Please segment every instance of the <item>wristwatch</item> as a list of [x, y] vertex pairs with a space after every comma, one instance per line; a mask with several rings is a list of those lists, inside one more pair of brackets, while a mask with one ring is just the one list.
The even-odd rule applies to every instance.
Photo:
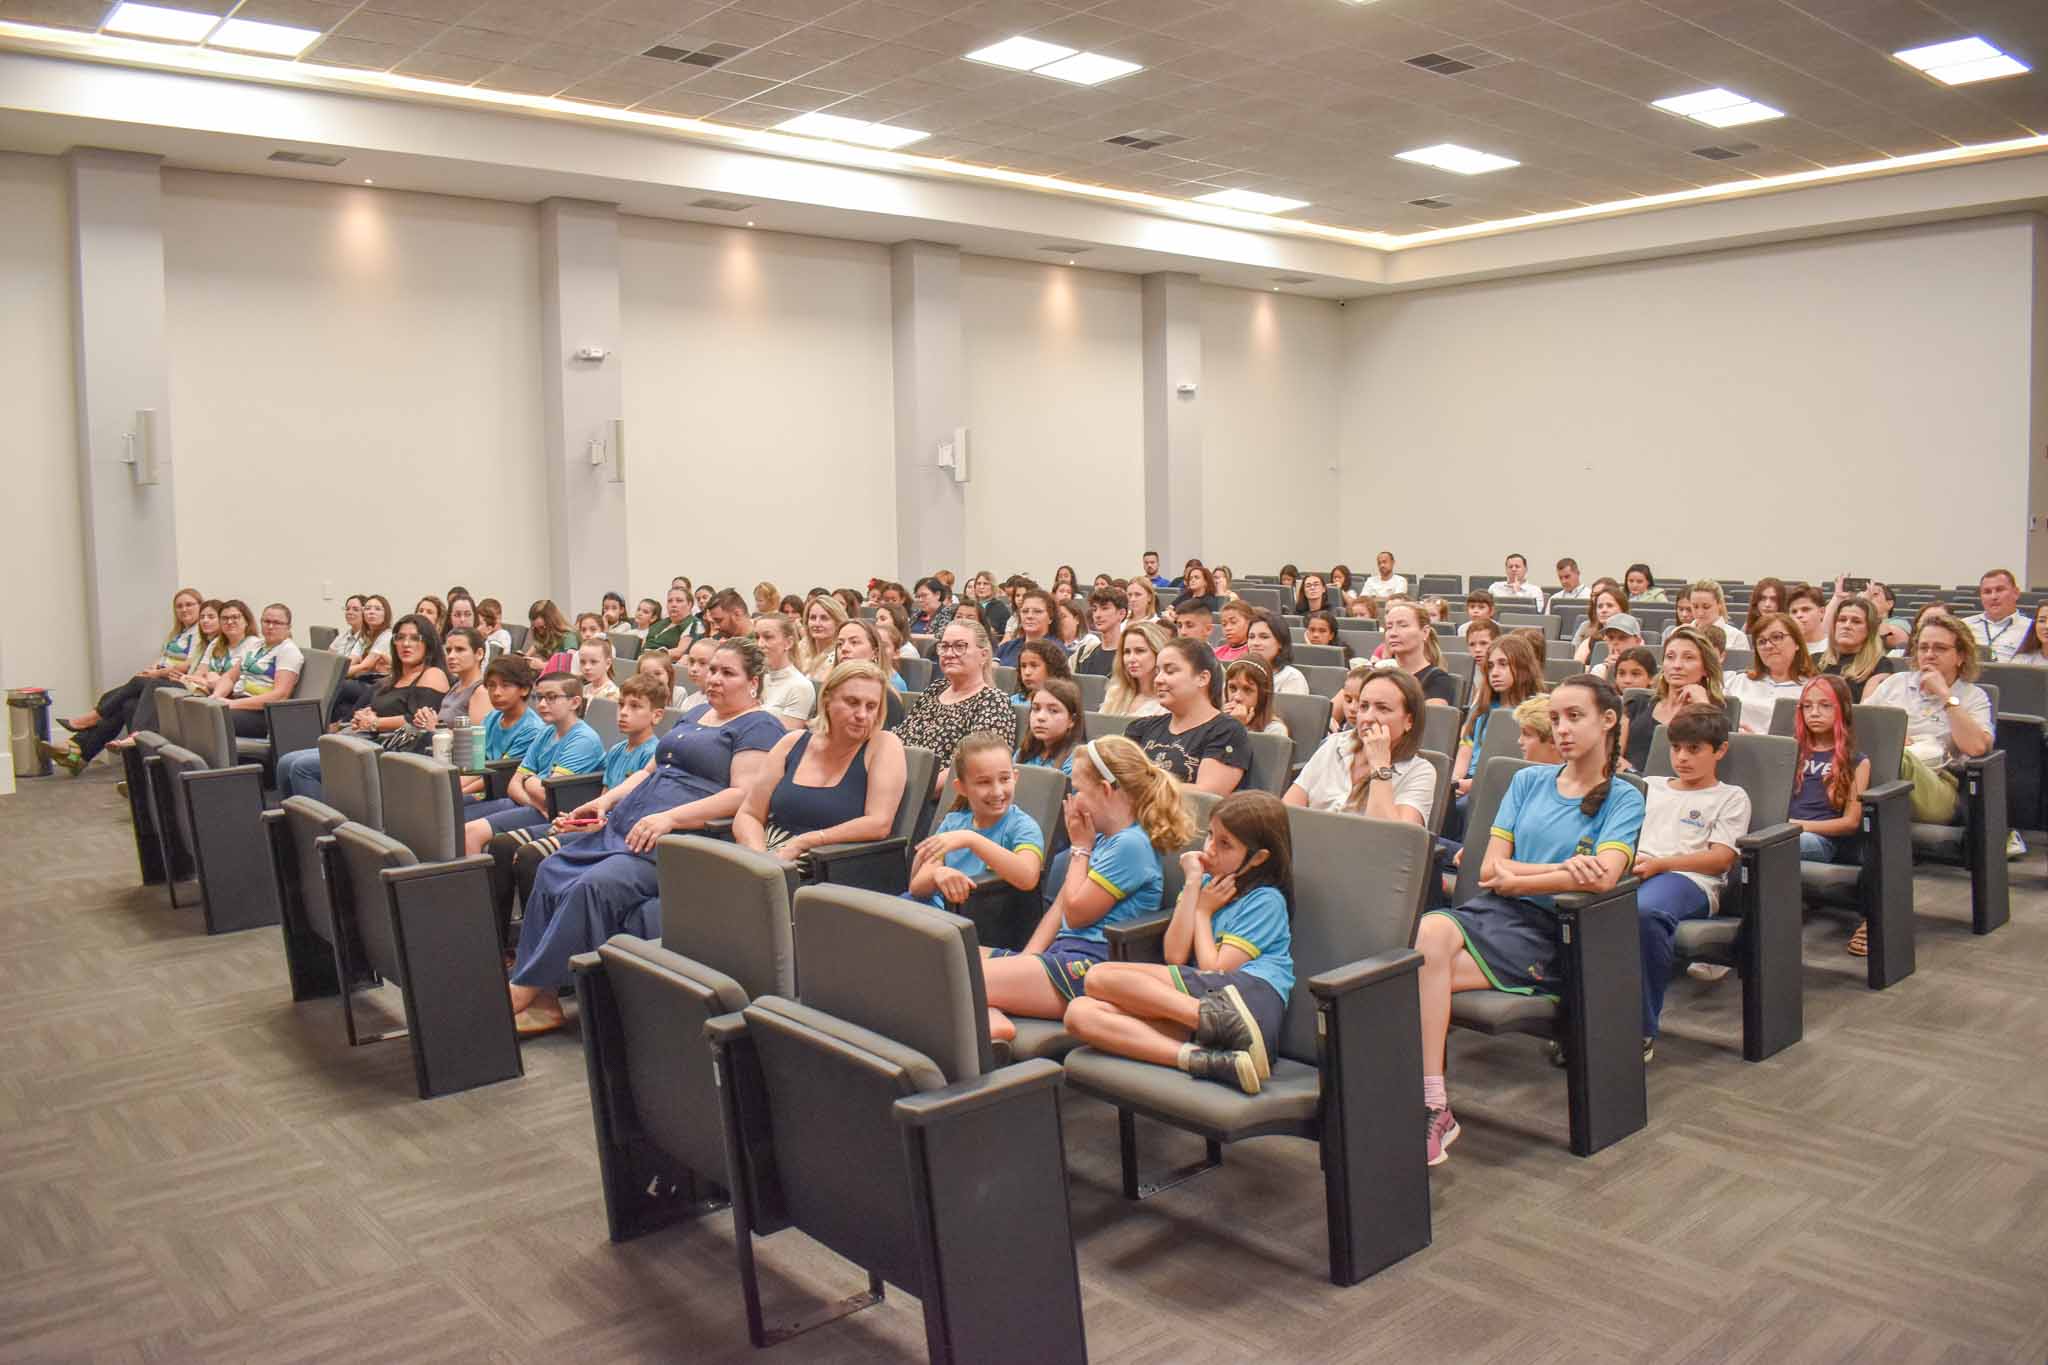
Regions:
[[1373, 777], [1377, 780], [1385, 782], [1392, 781], [1396, 775], [1393, 766], [1385, 766], [1374, 770]]
[[1945, 707], [1953, 709], [1959, 707], [1961, 703], [1960, 697], [1952, 693], [1946, 698], [1944, 703]]

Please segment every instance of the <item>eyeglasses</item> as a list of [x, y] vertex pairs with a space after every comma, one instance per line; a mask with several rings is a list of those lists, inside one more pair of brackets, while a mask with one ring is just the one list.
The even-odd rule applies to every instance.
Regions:
[[277, 618], [266, 617], [262, 619], [261, 624], [265, 626], [271, 626], [284, 627], [289, 625], [288, 621]]
[[974, 647], [971, 642], [955, 641], [941, 641], [936, 648], [938, 653], [955, 653], [964, 652]]
[[1758, 637], [1757, 642], [1758, 646], [1776, 644], [1788, 644], [1792, 643], [1791, 637], [1783, 631], [1776, 631]]

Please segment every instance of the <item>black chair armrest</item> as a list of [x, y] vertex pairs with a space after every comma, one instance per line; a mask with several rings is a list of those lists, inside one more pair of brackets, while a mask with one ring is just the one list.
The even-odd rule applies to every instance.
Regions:
[[1612, 889], [1603, 892], [1563, 893], [1554, 897], [1554, 908], [1561, 920], [1568, 922], [1588, 914], [1613, 913], [1613, 907], [1625, 900], [1633, 905], [1633, 897], [1640, 884], [1640, 879], [1630, 876], [1623, 876]]
[[1566, 1054], [1572, 1152], [1586, 1157], [1644, 1127], [1647, 1121], [1646, 1071], [1641, 1056], [1641, 970], [1637, 899], [1640, 879], [1626, 875], [1608, 892], [1563, 894], [1555, 898], [1567, 978], [1557, 985], [1567, 1025], [1559, 1035]]
[[1418, 972], [1424, 960], [1423, 955], [1414, 949], [1405, 948], [1373, 955], [1313, 976], [1305, 984], [1319, 1000], [1331, 1001], [1379, 983], [1413, 975]]
[[2048, 827], [2048, 807], [2043, 807], [2048, 794], [2044, 787], [2044, 769], [2048, 769], [2048, 721], [2032, 715], [2000, 713], [1996, 719], [1996, 750], [2007, 755], [2008, 823], [2013, 829], [2035, 829]]
[[543, 779], [543, 786], [547, 793], [548, 814], [552, 817], [563, 815], [602, 794], [602, 773], [586, 773], [567, 776], [556, 776]]
[[862, 888], [900, 896], [908, 889], [910, 841], [902, 836], [879, 840], [819, 846], [808, 853], [808, 881]]
[[1043, 1058], [1024, 1061], [935, 1090], [898, 1099], [891, 1108], [898, 1122], [913, 1128], [922, 1128], [974, 1114], [1028, 1095], [1057, 1088], [1063, 1083], [1064, 1069], [1060, 1064]]
[[[1171, 922], [1171, 911], [1162, 911], [1103, 927], [1113, 960], [1125, 961], [1156, 960], [1158, 946]], [[1141, 958], [1136, 955], [1149, 949], [1156, 956], [1151, 959]]]
[[1042, 918], [1044, 909], [1036, 889], [1020, 890], [991, 872], [974, 879], [974, 887], [966, 899], [947, 908], [974, 923], [979, 944], [984, 947], [1022, 949]]
[[1788, 822], [1782, 822], [1747, 834], [1738, 839], [1736, 846], [1739, 855], [1761, 850], [1786, 842], [1797, 842], [1800, 831], [1798, 827]]
[[1972, 872], [1972, 929], [1977, 934], [1990, 933], [2010, 920], [2007, 841], [2010, 830], [2008, 792], [2008, 754], [1995, 748], [1983, 756], [1964, 760], [1959, 782], [1965, 824], [1967, 860]]
[[318, 699], [294, 697], [265, 706], [263, 713], [267, 724], [273, 761], [289, 753], [315, 748], [325, 726], [324, 708]]
[[485, 799], [503, 799], [508, 795], [510, 781], [519, 766], [518, 760], [507, 758], [488, 762], [481, 771], [486, 784]]

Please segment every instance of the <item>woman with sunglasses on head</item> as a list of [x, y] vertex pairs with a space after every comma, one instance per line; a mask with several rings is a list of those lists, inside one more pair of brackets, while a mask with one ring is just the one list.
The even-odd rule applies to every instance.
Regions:
[[[413, 724], [421, 712], [437, 716], [453, 683], [443, 643], [432, 622], [419, 613], [401, 618], [390, 633], [394, 659], [392, 674], [377, 688], [369, 704], [354, 713], [344, 728], [347, 733], [375, 741]], [[281, 795], [322, 799], [318, 747], [286, 754], [276, 760], [277, 787]], [[473, 630], [463, 637], [462, 649], [467, 653]]]

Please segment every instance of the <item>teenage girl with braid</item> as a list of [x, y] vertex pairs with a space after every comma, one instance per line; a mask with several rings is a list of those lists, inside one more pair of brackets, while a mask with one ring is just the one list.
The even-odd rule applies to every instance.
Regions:
[[1555, 894], [1605, 892], [1617, 884], [1632, 862], [1646, 807], [1642, 793], [1615, 775], [1621, 756], [1622, 700], [1611, 684], [1595, 675], [1579, 673], [1549, 694], [1552, 739], [1564, 763], [1524, 768], [1515, 774], [1495, 816], [1479, 879], [1482, 892], [1461, 906], [1422, 916], [1416, 945], [1426, 958], [1419, 975], [1429, 1165], [1440, 1164], [1460, 1130], [1449, 1106], [1444, 1084], [1445, 1054], [1453, 992], [1495, 989], [1524, 995], [1557, 993], [1564, 963], [1553, 906]]

